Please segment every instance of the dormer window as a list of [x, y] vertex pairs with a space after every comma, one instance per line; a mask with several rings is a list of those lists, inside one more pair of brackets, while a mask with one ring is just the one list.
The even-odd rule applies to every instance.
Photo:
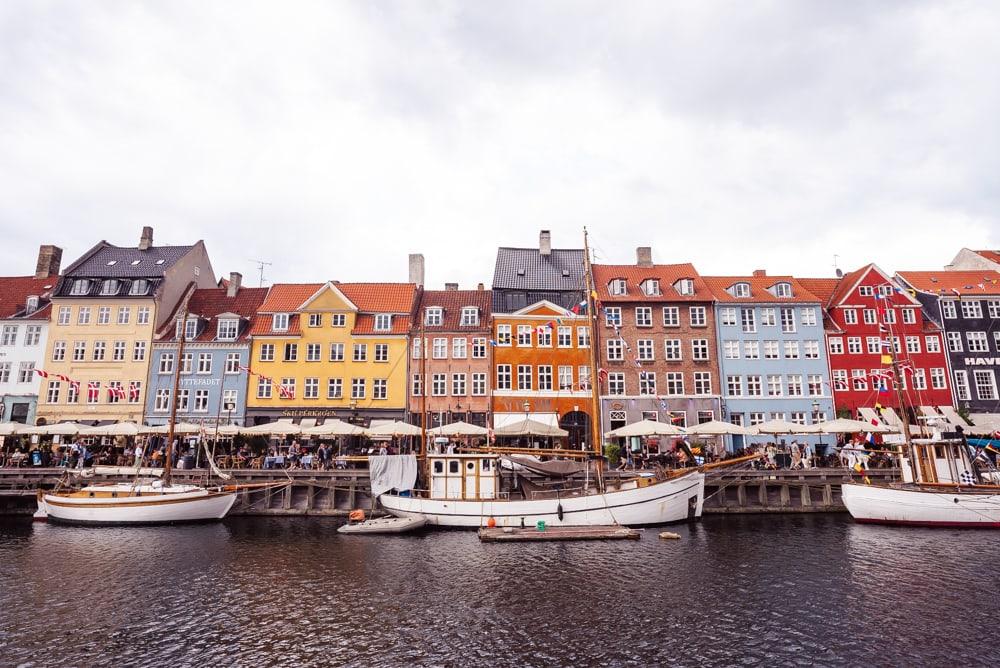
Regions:
[[376, 314], [374, 327], [375, 331], [391, 331], [392, 325], [392, 314]]
[[239, 323], [238, 319], [230, 318], [227, 318], [218, 320], [217, 335], [217, 339], [221, 341], [234, 341], [238, 335]]
[[72, 295], [85, 295], [89, 294], [90, 288], [90, 280], [86, 279], [78, 279], [73, 282], [70, 293]]
[[479, 323], [479, 314], [478, 307], [468, 306], [462, 308], [461, 315], [461, 326], [477, 326]]
[[102, 282], [100, 294], [104, 296], [113, 295], [117, 295], [119, 290], [119, 281], [114, 279], [109, 279]]
[[[184, 336], [185, 340], [190, 340], [195, 338], [197, 334], [197, 318], [188, 318], [186, 322], [186, 328], [184, 332]], [[175, 329], [175, 337], [179, 339], [181, 336], [182, 327], [185, 322], [179, 318], [177, 319]]]
[[737, 283], [732, 286], [731, 291], [733, 296], [739, 298], [749, 298], [751, 295], [750, 284], [743, 282]]
[[613, 295], [627, 295], [627, 284], [624, 278], [615, 278], [608, 285], [609, 293]]
[[443, 311], [442, 307], [428, 307], [425, 312], [425, 325], [430, 326], [438, 326], [442, 325]]
[[276, 313], [272, 315], [272, 330], [277, 331], [287, 331], [289, 326], [289, 314], [285, 313]]
[[28, 296], [26, 300], [26, 314], [31, 314], [38, 310], [39, 302], [39, 296]]
[[694, 295], [694, 288], [693, 279], [688, 278], [684, 278], [678, 280], [674, 285], [675, 290], [681, 295], [686, 296]]
[[641, 283], [641, 287], [644, 294], [648, 296], [655, 296], [660, 295], [660, 288], [658, 279], [647, 279]]
[[149, 288], [149, 281], [142, 279], [137, 279], [132, 282], [129, 291], [129, 295], [134, 296], [140, 296], [148, 294]]
[[792, 289], [791, 284], [785, 282], [775, 284], [774, 288], [774, 292], [775, 296], [782, 298], [792, 298]]

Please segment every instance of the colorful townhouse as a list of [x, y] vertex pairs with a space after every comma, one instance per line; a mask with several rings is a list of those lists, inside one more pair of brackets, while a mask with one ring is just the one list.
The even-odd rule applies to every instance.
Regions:
[[[268, 292], [267, 288], [242, 288], [242, 275], [233, 272], [224, 287], [192, 289], [175, 311], [174, 316], [159, 329], [153, 342], [145, 410], [145, 422], [152, 425], [166, 424], [171, 416], [175, 379], [179, 372], [176, 416], [179, 421], [205, 424], [209, 427], [218, 424], [244, 425], [250, 362], [250, 327]], [[179, 355], [179, 344], [183, 328], [184, 352]]]
[[[900, 288], [889, 275], [873, 263], [837, 278], [797, 279], [805, 288], [823, 300], [826, 341], [835, 407], [838, 413], [846, 412], [851, 418], [870, 419], [875, 415], [876, 406], [906, 415], [910, 423], [916, 424], [917, 414], [939, 414], [939, 407], [952, 407], [952, 399], [942, 330], [924, 315], [922, 305], [908, 292]], [[898, 381], [904, 397], [905, 407], [900, 409], [896, 388], [897, 379], [885, 355], [895, 356], [903, 375]]]
[[410, 387], [409, 404], [410, 422], [421, 425], [426, 414], [429, 428], [461, 420], [484, 427], [489, 427], [490, 405], [489, 399], [491, 360], [491, 292], [481, 284], [474, 290], [458, 290], [458, 284], [450, 283], [442, 290], [418, 289], [417, 306], [410, 330]]
[[62, 250], [56, 246], [44, 245], [40, 247], [35, 275], [0, 278], [0, 422], [18, 422], [24, 424], [34, 424], [40, 388], [48, 386], [36, 371], [43, 369], [49, 328], [50, 308], [50, 297], [57, 284]]
[[247, 415], [247, 424], [259, 424], [287, 418], [308, 426], [328, 418], [336, 418], [369, 427], [372, 421], [405, 419], [408, 405], [408, 337], [416, 292], [415, 283], [345, 283], [333, 282], [305, 284], [274, 284], [260, 307], [251, 330], [252, 346]]
[[635, 265], [592, 265], [595, 288], [602, 306], [599, 323], [600, 355], [602, 374], [601, 410], [606, 431], [644, 419], [669, 422], [682, 427], [722, 418], [714, 298], [710, 289], [691, 264], [653, 265], [650, 247], [639, 247]]
[[1000, 273], [988, 270], [971, 270], [967, 271], [904, 271], [896, 273], [896, 279], [903, 288], [909, 290], [924, 307], [926, 313], [944, 330], [947, 353], [952, 374], [952, 384], [956, 406], [974, 415], [1000, 413], [1000, 392], [998, 388], [1000, 372]]
[[586, 311], [580, 307], [586, 293], [585, 257], [583, 249], [553, 249], [549, 231], [541, 231], [539, 248], [499, 248], [492, 287], [493, 315], [493, 343], [492, 409], [494, 428], [528, 418], [568, 430], [570, 447], [590, 448], [592, 411], [591, 390], [591, 335]]
[[68, 420], [92, 423], [142, 421], [153, 336], [173, 315], [178, 304], [190, 287], [211, 288], [217, 284], [204, 242], [181, 246], [154, 246], [152, 227], [144, 227], [138, 246], [125, 248], [101, 241], [66, 269], [53, 293], [49, 334], [44, 370], [48, 374], [46, 390], [39, 403], [38, 418], [50, 423]]
[[[801, 424], [810, 424], [832, 418], [834, 412], [823, 327], [822, 301], [791, 276], [768, 276], [764, 270], [756, 270], [752, 276], [703, 277], [715, 299], [719, 362], [723, 395], [722, 418], [745, 427], [774, 419], [781, 419]], [[743, 445], [742, 437], [733, 436], [730, 445], [736, 449]], [[819, 438], [797, 436], [797, 440], [819, 444]]]

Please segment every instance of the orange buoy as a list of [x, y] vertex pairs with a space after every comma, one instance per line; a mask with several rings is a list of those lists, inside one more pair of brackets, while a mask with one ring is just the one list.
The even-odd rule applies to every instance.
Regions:
[[361, 509], [351, 510], [348, 517], [349, 521], [365, 521], [365, 515], [364, 510]]
[[495, 518], [491, 517], [487, 519], [487, 527], [491, 528], [495, 528], [496, 526], [496, 522]]

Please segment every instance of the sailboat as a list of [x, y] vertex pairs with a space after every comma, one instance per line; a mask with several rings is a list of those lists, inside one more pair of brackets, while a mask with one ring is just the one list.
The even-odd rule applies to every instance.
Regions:
[[512, 527], [535, 526], [541, 521], [548, 526], [656, 525], [698, 518], [702, 515], [705, 476], [703, 470], [693, 468], [652, 478], [640, 476], [610, 482], [604, 478], [602, 463], [599, 399], [598, 348], [594, 291], [585, 229], [584, 234], [584, 255], [589, 327], [591, 331], [591, 361], [595, 382], [591, 382], [591, 437], [594, 449], [591, 460], [581, 467], [582, 481], [577, 477], [541, 487], [520, 485], [520, 492], [502, 490], [501, 455], [494, 452], [433, 455], [426, 454], [426, 436], [423, 453], [427, 466], [428, 489], [423, 493], [406, 490], [400, 493], [385, 493], [378, 495], [383, 508], [396, 517], [426, 520], [429, 525], [452, 527], [478, 527], [487, 526]]
[[[172, 405], [167, 435], [168, 452], [165, 458], [162, 478], [158, 480], [141, 479], [141, 459], [136, 462], [134, 482], [90, 485], [74, 490], [39, 491], [37, 517], [44, 515], [47, 519], [57, 523], [84, 525], [151, 525], [210, 521], [223, 519], [236, 502], [238, 487], [233, 485], [213, 487], [185, 484], [173, 484], [171, 480], [172, 458], [170, 451], [173, 443], [179, 384], [180, 364], [175, 371]], [[178, 360], [183, 358], [186, 327], [182, 326], [178, 350]], [[181, 322], [186, 322], [186, 311]]]

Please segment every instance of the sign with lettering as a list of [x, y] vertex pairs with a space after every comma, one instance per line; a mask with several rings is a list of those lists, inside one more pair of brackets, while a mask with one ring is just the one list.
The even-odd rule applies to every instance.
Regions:
[[180, 386], [184, 387], [197, 386], [217, 386], [221, 382], [219, 378], [182, 378], [180, 381]]
[[1000, 357], [966, 357], [963, 363], [967, 366], [985, 366], [1000, 365]]

